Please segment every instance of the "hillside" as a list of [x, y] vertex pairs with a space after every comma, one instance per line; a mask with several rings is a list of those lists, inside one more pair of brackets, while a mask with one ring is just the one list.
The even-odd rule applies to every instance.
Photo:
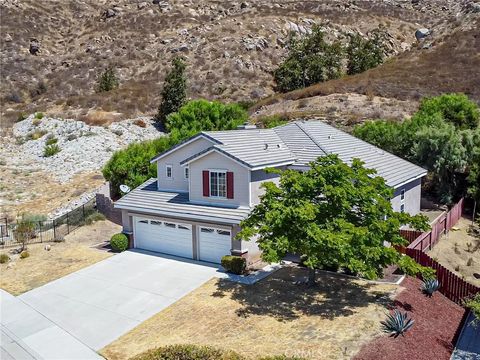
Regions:
[[[322, 24], [330, 39], [345, 39], [348, 32], [357, 31], [365, 34], [381, 25], [389, 34], [388, 46], [391, 56], [399, 54], [415, 45], [414, 31], [421, 27], [434, 28], [443, 24], [462, 20], [455, 16], [466, 8], [469, 1], [441, 0], [386, 0], [382, 1], [340, 0], [314, 1], [261, 0], [248, 2], [175, 0], [169, 1], [143, 1], [119, 0], [114, 2], [103, 0], [65, 1], [1, 0], [0, 49], [2, 116], [4, 126], [17, 119], [19, 114], [40, 111], [53, 115], [100, 122], [104, 119], [119, 119], [154, 113], [157, 106], [164, 76], [172, 56], [183, 55], [188, 61], [189, 94], [192, 98], [201, 97], [231, 101], [255, 101], [273, 94], [271, 72], [286, 52], [284, 46], [291, 30], [301, 34], [308, 32], [314, 23]], [[357, 80], [338, 81], [337, 85], [324, 84], [317, 93], [346, 92], [363, 92], [373, 75], [372, 89], [376, 91], [377, 87], [390, 97], [394, 94], [385, 90], [386, 82], [396, 84], [404, 76], [388, 67], [402, 68], [409, 63], [409, 52], [375, 72], [361, 75]], [[114, 65], [121, 80], [120, 88], [107, 94], [98, 94], [94, 92], [96, 78], [107, 65]], [[469, 42], [472, 49], [479, 39], [470, 33], [462, 34], [462, 42]], [[469, 87], [474, 91], [471, 77], [462, 77], [471, 80]], [[29, 50], [39, 48], [35, 56]], [[430, 52], [437, 51], [435, 45]]]

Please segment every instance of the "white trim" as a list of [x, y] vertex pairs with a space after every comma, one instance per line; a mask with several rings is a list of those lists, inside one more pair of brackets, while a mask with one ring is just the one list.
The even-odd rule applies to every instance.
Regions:
[[[232, 200], [227, 198], [227, 190], [228, 186], [227, 181], [227, 174], [228, 170], [222, 169], [208, 169], [209, 175], [209, 194], [208, 198], [216, 199], [221, 200]], [[221, 196], [219, 195], [215, 196], [211, 195], [212, 193], [212, 186], [211, 175], [212, 173], [223, 174], [225, 174], [225, 196]], [[220, 193], [220, 189], [218, 179], [217, 180], [217, 193]]]
[[422, 178], [427, 175], [427, 172], [423, 173], [405, 181], [401, 183], [391, 186], [395, 190], [409, 183]]
[[181, 164], [181, 166], [186, 166], [193, 162], [202, 158], [207, 155], [208, 155], [213, 152], [215, 152], [221, 155], [230, 160], [235, 162], [245, 168], [250, 169], [252, 169], [250, 167], [243, 163], [235, 159], [230, 156], [228, 156], [224, 153], [218, 150], [218, 149], [213, 148], [208, 151], [192, 159], [185, 163]]
[[[168, 180], [173, 181], [173, 164], [165, 164], [165, 179]], [[170, 176], [168, 176], [168, 169], [170, 169]]]
[[278, 163], [272, 163], [264, 165], [253, 167], [249, 169], [253, 171], [256, 170], [261, 170], [267, 168], [272, 168], [282, 166], [290, 165], [294, 163], [294, 160], [290, 160], [292, 161], [286, 161]]
[[207, 140], [213, 144], [217, 143], [202, 133], [198, 135], [194, 136], [185, 142], [175, 147], [175, 146], [171, 149], [162, 154], [157, 156], [150, 160], [150, 163], [153, 163], [164, 157], [189, 144], [201, 138]]
[[249, 206], [252, 206], [252, 186], [251, 175], [252, 171], [250, 170], [248, 173], [248, 184], [249, 200]]

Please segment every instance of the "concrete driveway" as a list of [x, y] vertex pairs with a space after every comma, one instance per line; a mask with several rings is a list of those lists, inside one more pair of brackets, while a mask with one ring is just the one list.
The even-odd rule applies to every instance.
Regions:
[[97, 351], [117, 338], [195, 289], [214, 276], [219, 267], [202, 263], [140, 251], [128, 251], [114, 256], [19, 296], [21, 300], [90, 348]]

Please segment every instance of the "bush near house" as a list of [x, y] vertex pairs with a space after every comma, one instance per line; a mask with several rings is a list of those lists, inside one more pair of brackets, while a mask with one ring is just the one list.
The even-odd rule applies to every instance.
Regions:
[[122, 233], [118, 233], [118, 234], [113, 235], [110, 241], [110, 244], [113, 250], [117, 252], [121, 252], [125, 251], [128, 247], [128, 239], [126, 235]]
[[480, 179], [480, 110], [477, 104], [469, 100], [464, 94], [446, 94], [438, 97], [424, 99], [421, 103], [418, 111], [412, 118], [400, 123], [382, 120], [371, 121], [354, 128], [354, 135], [370, 143], [395, 154], [428, 169], [430, 173], [429, 189], [443, 202], [449, 204], [467, 193], [480, 202], [480, 189], [478, 180]]
[[30, 255], [31, 254], [27, 251], [25, 250], [21, 252], [20, 255], [20, 259], [24, 259], [29, 257]]
[[477, 293], [476, 295], [469, 298], [464, 301], [464, 306], [470, 309], [475, 317], [474, 322], [474, 324], [478, 324], [480, 321], [480, 293]]
[[237, 256], [227, 255], [222, 257], [221, 262], [222, 267], [228, 272], [229, 272], [240, 275], [245, 273], [246, 267], [246, 259], [240, 256]]
[[10, 259], [10, 257], [6, 254], [0, 254], [0, 264], [2, 264], [7, 263]]
[[[158, 348], [147, 351], [132, 358], [131, 360], [246, 360], [242, 355], [230, 350], [223, 350], [208, 346], [193, 345], [187, 344], [180, 344], [178, 345], [172, 345]], [[289, 357], [282, 355], [278, 356], [270, 356], [258, 358], [258, 360], [302, 360], [301, 358], [295, 357]]]

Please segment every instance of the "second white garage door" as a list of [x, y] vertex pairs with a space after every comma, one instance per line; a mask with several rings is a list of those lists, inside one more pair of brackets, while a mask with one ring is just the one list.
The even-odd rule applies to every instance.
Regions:
[[199, 227], [199, 259], [203, 261], [211, 262], [216, 263], [221, 263], [221, 258], [225, 255], [230, 255], [231, 251], [231, 232], [226, 230], [219, 229], [207, 227]]
[[160, 221], [142, 218], [135, 218], [135, 235], [134, 233], [135, 248], [164, 253], [182, 257], [193, 258], [192, 237], [192, 229], [191, 225], [164, 221]]

